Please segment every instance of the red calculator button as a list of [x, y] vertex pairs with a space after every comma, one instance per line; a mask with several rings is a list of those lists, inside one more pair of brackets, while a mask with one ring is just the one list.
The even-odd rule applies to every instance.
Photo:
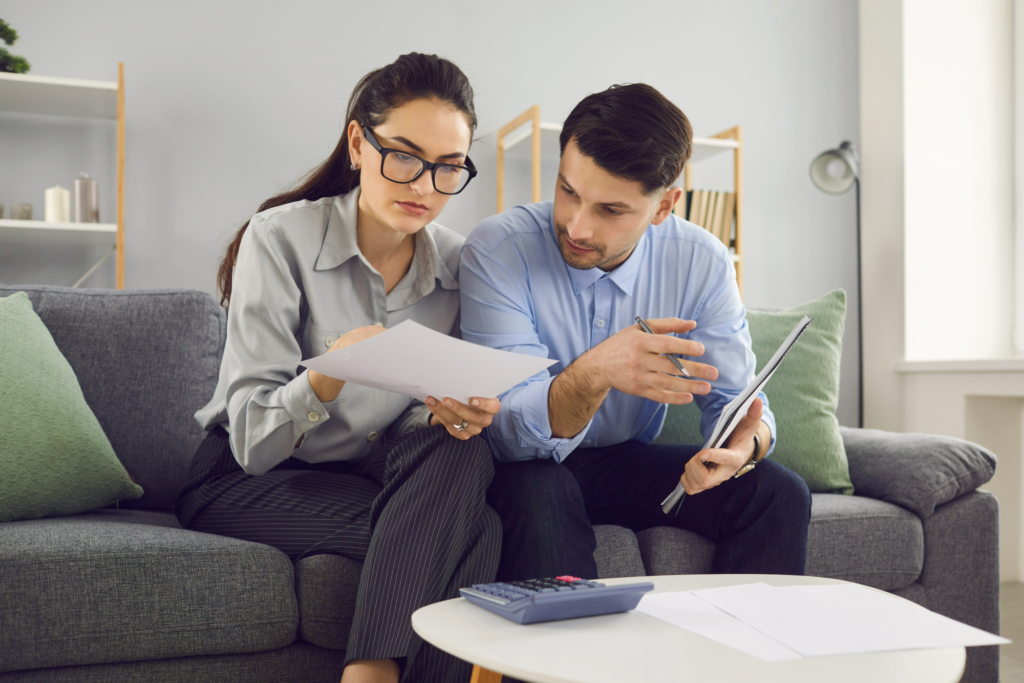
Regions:
[[560, 576], [554, 577], [558, 580], [572, 583], [573, 582], [580, 581], [582, 580], [578, 577], [571, 576], [567, 575]]

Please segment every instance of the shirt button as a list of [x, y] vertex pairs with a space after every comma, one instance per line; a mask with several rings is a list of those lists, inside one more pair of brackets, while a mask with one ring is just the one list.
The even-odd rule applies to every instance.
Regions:
[[368, 441], [372, 442], [373, 441], [378, 437], [378, 434], [375, 430], [368, 435]]
[[598, 327], [604, 327], [605, 323], [606, 322], [602, 319], [600, 319], [596, 321], [597, 328]]
[[314, 411], [310, 411], [307, 416], [310, 421], [315, 423], [315, 422], [319, 421], [320, 417], [318, 413]]
[[373, 324], [373, 326], [377, 327], [381, 327], [381, 328], [385, 327], [383, 323], [378, 321]]
[[592, 441], [590, 440], [586, 440], [582, 443], [587, 446], [588, 446], [592, 444]]
[[325, 340], [325, 346], [329, 348], [335, 343], [336, 339], [334, 336], [328, 336]]

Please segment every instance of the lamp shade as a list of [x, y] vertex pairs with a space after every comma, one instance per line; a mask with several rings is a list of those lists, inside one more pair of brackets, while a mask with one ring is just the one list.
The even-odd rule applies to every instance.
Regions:
[[826, 151], [815, 158], [810, 167], [810, 173], [813, 183], [824, 192], [832, 194], [842, 194], [848, 191], [854, 184], [858, 177], [859, 169], [859, 160], [855, 150], [850, 142], [844, 141], [839, 148]]

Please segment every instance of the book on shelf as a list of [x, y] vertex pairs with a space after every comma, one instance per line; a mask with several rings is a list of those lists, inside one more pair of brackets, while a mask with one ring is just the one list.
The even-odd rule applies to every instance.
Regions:
[[736, 204], [736, 193], [726, 193], [726, 199], [724, 213], [724, 222], [719, 236], [723, 243], [728, 247], [732, 245], [732, 235], [735, 216]]

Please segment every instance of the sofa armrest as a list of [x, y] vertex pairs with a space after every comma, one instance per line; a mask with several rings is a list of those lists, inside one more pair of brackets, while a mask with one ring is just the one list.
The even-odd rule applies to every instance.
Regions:
[[949, 437], [921, 434], [907, 434], [841, 427], [840, 431], [843, 438], [849, 464], [850, 476], [857, 494], [903, 506], [924, 518], [931, 515], [936, 507], [973, 491], [991, 479], [995, 471], [997, 458], [991, 451], [971, 442]]

